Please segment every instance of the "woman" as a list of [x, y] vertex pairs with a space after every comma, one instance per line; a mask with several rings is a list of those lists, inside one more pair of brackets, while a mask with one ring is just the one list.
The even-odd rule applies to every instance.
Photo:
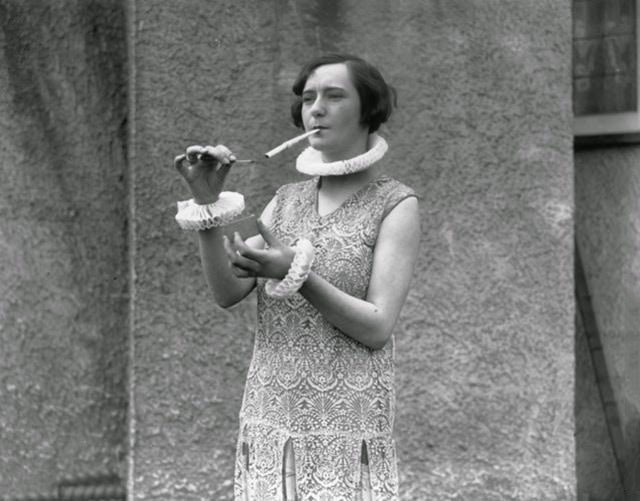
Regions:
[[[392, 431], [395, 407], [393, 382], [394, 368], [392, 331], [405, 300], [417, 255], [420, 235], [417, 198], [412, 190], [383, 174], [386, 142], [375, 132], [389, 117], [395, 95], [375, 67], [359, 58], [347, 55], [330, 55], [314, 59], [303, 67], [292, 89], [297, 97], [292, 107], [293, 122], [306, 130], [319, 130], [308, 138], [310, 145], [297, 159], [296, 169], [313, 177], [306, 181], [282, 186], [265, 208], [258, 223], [259, 234], [244, 241], [236, 234], [230, 241], [216, 224], [237, 216], [243, 204], [234, 205], [231, 194], [220, 195], [226, 175], [236, 158], [227, 147], [191, 147], [174, 162], [193, 193], [193, 200], [180, 204], [179, 223], [196, 219], [204, 272], [218, 304], [226, 308], [243, 299], [256, 286], [258, 297], [258, 327], [241, 410], [236, 469], [236, 500], [312, 500], [398, 499], [398, 484]], [[208, 217], [211, 224], [197, 225]]]

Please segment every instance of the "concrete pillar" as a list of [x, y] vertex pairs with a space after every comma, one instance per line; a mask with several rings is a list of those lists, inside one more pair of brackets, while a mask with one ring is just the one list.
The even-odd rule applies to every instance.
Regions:
[[2, 0], [0, 4], [0, 471], [0, 497], [14, 498], [36, 490], [50, 492], [60, 477], [110, 472], [124, 476], [127, 402], [126, 382], [128, 296], [126, 171], [125, 152], [126, 126], [126, 50], [124, 5], [112, 0], [59, 0], [50, 2]]

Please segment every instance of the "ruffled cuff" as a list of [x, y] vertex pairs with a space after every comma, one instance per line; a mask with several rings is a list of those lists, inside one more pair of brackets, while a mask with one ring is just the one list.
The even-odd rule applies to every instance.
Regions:
[[287, 275], [281, 280], [269, 279], [265, 285], [265, 292], [272, 297], [281, 299], [292, 295], [300, 289], [308, 277], [314, 260], [314, 248], [310, 241], [306, 239], [300, 239], [294, 247], [295, 251], [295, 255]]
[[175, 217], [178, 224], [182, 229], [195, 231], [208, 229], [214, 227], [228, 224], [236, 218], [243, 212], [245, 207], [243, 194], [235, 192], [221, 192], [217, 201], [209, 204], [199, 205], [192, 199], [177, 202], [178, 212]]

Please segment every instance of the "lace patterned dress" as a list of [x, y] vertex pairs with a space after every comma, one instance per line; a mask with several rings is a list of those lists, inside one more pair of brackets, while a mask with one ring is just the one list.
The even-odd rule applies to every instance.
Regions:
[[[398, 499], [398, 487], [395, 446], [392, 437], [395, 408], [393, 338], [380, 350], [372, 350], [344, 334], [324, 319], [318, 310], [298, 293], [284, 300], [266, 296], [262, 279], [258, 281], [258, 322], [253, 356], [248, 372], [240, 419], [240, 429], [236, 459], [235, 494], [237, 500], [262, 501], [280, 500], [317, 501], [361, 500], [371, 497], [377, 501]], [[366, 298], [372, 267], [373, 253], [381, 221], [401, 201], [416, 194], [410, 189], [387, 176], [370, 182], [350, 197], [337, 210], [319, 217], [316, 208], [318, 178], [283, 186], [277, 191], [272, 230], [287, 245], [304, 236], [313, 243], [316, 253], [313, 271], [346, 293], [362, 299]], [[287, 485], [284, 474], [289, 469], [296, 479]], [[367, 463], [370, 480], [362, 481]]]

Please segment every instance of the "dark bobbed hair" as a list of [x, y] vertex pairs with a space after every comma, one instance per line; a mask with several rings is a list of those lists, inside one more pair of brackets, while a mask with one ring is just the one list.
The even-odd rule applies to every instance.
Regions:
[[359, 57], [348, 54], [335, 53], [320, 56], [313, 59], [303, 66], [294, 83], [292, 89], [296, 97], [291, 106], [291, 116], [296, 127], [303, 128], [302, 111], [302, 93], [307, 80], [313, 71], [320, 66], [331, 64], [345, 63], [348, 69], [353, 84], [359, 94], [361, 105], [361, 112], [360, 123], [369, 127], [369, 133], [377, 131], [382, 123], [387, 121], [397, 103], [396, 90], [386, 82], [377, 68]]

